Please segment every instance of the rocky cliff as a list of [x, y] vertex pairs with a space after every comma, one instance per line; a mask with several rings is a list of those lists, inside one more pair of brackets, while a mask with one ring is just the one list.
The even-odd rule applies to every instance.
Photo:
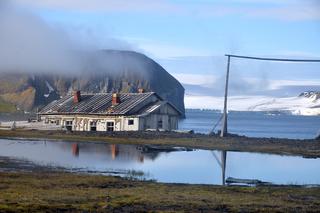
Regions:
[[298, 96], [300, 97], [304, 97], [312, 99], [314, 101], [320, 100], [320, 91], [307, 91], [302, 93]]
[[53, 73], [42, 73], [32, 74], [26, 73], [0, 72], [0, 98], [7, 102], [15, 105], [19, 108], [25, 110], [31, 110], [42, 106], [71, 92], [76, 89], [89, 93], [122, 92], [137, 92], [138, 88], [142, 88], [146, 91], [154, 91], [164, 99], [169, 101], [179, 109], [184, 114], [184, 87], [162, 67], [153, 60], [142, 54], [136, 52], [128, 51], [105, 50], [89, 54], [87, 54], [85, 58], [88, 62], [85, 69], [79, 73], [73, 74], [61, 73], [57, 74]]

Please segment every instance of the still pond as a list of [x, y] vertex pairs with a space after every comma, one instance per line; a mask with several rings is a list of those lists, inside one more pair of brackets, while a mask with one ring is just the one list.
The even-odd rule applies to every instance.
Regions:
[[238, 152], [226, 152], [202, 150], [185, 151], [178, 149], [169, 151], [156, 149], [153, 147], [149, 148], [132, 145], [113, 145], [102, 143], [77, 143], [65, 142], [16, 140], [0, 139], [0, 157], [9, 157], [15, 159], [25, 160], [41, 166], [58, 167], [68, 171], [78, 171], [99, 173], [104, 174], [141, 175], [141, 178], [155, 180], [159, 182], [176, 183], [217, 184], [222, 184], [225, 179], [229, 177], [245, 179], [256, 179], [277, 184], [320, 184], [320, 159], [308, 159], [300, 157], [284, 156], [265, 154]]

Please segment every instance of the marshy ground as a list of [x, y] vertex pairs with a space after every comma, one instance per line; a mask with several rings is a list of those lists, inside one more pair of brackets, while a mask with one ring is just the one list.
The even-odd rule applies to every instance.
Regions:
[[[179, 212], [320, 212], [320, 187], [314, 187], [310, 188], [290, 185], [282, 186], [259, 186], [255, 187], [239, 186], [227, 186], [180, 184], [167, 184], [108, 176], [70, 173], [33, 165], [25, 162], [1, 158], [0, 163], [0, 212], [58, 212], [62, 211], [73, 212], [83, 211], [114, 212], [139, 212], [144, 211]], [[139, 144], [143, 145], [150, 144], [164, 147], [181, 146], [191, 148], [211, 149], [282, 154], [291, 155], [300, 155], [308, 157], [320, 157], [320, 142], [316, 140], [296, 140], [268, 138], [252, 138], [231, 136], [226, 138], [205, 135], [158, 132], [112, 133], [90, 133], [53, 131], [19, 130], [9, 131], [4, 129], [0, 134], [0, 138], [22, 138], [39, 139], [43, 138], [47, 139], [73, 141], [98, 141], [116, 144]]]
[[35, 172], [21, 172], [17, 173], [7, 172], [0, 172], [0, 187], [1, 191], [0, 196], [0, 212], [27, 212], [88, 211], [113, 212], [153, 211], [170, 212], [182, 211], [193, 212], [320, 212], [320, 188], [309, 188], [286, 186], [271, 186], [251, 187], [231, 186], [225, 187], [221, 186], [203, 185], [167, 184], [129, 180], [117, 177], [78, 174], [55, 172], [33, 171]]

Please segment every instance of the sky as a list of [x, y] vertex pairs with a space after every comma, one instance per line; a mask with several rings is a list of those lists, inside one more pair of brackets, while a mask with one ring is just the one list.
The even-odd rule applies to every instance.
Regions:
[[[85, 43], [100, 49], [106, 48], [127, 49], [138, 51], [143, 53], [155, 60], [185, 85], [187, 92], [196, 86], [199, 92], [204, 88], [223, 88], [223, 80], [226, 67], [226, 59], [223, 55], [228, 53], [242, 55], [293, 58], [320, 58], [320, 0], [171, 0], [80, 0], [8, 0], [19, 6], [20, 10], [27, 10], [40, 17], [52, 27], [66, 32], [71, 39], [75, 38]], [[277, 90], [292, 87], [303, 89], [320, 89], [320, 64], [294, 64], [233, 60], [231, 66], [231, 90], [234, 94], [255, 92], [259, 94], [266, 90]]]

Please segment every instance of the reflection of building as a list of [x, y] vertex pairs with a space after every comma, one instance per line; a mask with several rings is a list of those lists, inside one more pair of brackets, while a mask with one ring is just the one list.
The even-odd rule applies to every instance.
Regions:
[[95, 143], [74, 143], [70, 144], [69, 142], [55, 144], [62, 149], [71, 149], [72, 155], [77, 157], [81, 156], [80, 153], [80, 149], [83, 156], [88, 156], [88, 154], [92, 154], [97, 157], [102, 158], [106, 160], [111, 160], [119, 162], [136, 162], [143, 163], [145, 159], [153, 160], [159, 156], [160, 152], [143, 152], [134, 145], [120, 145], [122, 144], [115, 145]]
[[72, 146], [72, 154], [77, 157], [79, 156], [79, 145], [77, 143], [73, 143]]
[[144, 161], [144, 154], [142, 153], [137, 149], [133, 145], [134, 149], [131, 149], [127, 147], [125, 149], [125, 147], [121, 145], [117, 145], [114, 144], [110, 145], [111, 156], [114, 161], [119, 155], [120, 154], [122, 158], [125, 154], [128, 158], [128, 156], [135, 156], [136, 160], [139, 162], [143, 163]]
[[138, 93], [124, 93], [87, 94], [81, 95], [79, 90], [72, 95], [67, 96], [57, 101], [51, 103], [45, 107], [38, 113], [45, 123], [55, 123], [69, 130], [78, 131], [134, 131], [150, 129], [154, 129], [173, 130], [178, 128], [178, 119], [181, 114], [173, 105], [159, 97], [156, 93], [150, 92], [144, 94], [142, 90]]
[[117, 155], [118, 157], [119, 151], [118, 146], [114, 144], [112, 144], [111, 147], [111, 155], [113, 160], [116, 159]]

